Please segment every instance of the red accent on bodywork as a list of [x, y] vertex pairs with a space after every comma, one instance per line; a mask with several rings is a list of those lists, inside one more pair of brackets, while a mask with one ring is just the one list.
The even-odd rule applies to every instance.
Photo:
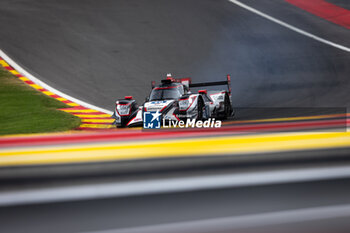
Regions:
[[132, 100], [133, 98], [133, 96], [125, 96], [125, 100]]
[[169, 105], [165, 105], [160, 111], [161, 112]]
[[173, 116], [179, 121], [181, 120], [173, 113]]
[[201, 94], [207, 94], [207, 90], [199, 90], [198, 93]]
[[130, 120], [127, 124], [128, 127], [129, 125], [136, 117], [136, 116]]
[[179, 80], [178, 81], [182, 83], [188, 81], [188, 84], [191, 84], [191, 78], [182, 78]]

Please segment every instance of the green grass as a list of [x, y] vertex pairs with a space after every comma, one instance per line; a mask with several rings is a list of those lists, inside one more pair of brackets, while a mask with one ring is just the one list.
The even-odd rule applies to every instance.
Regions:
[[51, 132], [66, 131], [78, 127], [80, 123], [80, 119], [68, 113], [56, 109], [71, 107], [59, 101], [45, 95], [24, 83], [6, 70], [0, 67], [0, 135], [19, 134], [36, 133]]

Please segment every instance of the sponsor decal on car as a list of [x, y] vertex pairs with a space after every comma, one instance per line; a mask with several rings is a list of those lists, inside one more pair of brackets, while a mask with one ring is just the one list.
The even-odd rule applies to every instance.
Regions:
[[206, 120], [202, 121], [202, 120], [191, 119], [181, 120], [169, 120], [169, 118], [165, 117], [161, 120], [161, 113], [158, 111], [155, 112], [144, 112], [144, 117], [143, 128], [146, 129], [158, 129], [162, 127], [163, 128], [220, 128], [222, 124], [223, 123], [219, 120], [215, 120], [215, 118], [210, 118]]

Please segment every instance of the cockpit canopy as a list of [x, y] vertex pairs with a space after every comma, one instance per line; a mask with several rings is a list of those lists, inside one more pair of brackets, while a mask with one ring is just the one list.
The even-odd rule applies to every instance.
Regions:
[[183, 85], [182, 85], [178, 83], [170, 83], [172, 84], [164, 85], [160, 85], [159, 87], [155, 87], [152, 91], [149, 99], [150, 101], [159, 100], [179, 99], [185, 92]]

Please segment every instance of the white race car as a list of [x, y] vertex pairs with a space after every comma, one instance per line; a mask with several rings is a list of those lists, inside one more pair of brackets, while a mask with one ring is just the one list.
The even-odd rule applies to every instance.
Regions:
[[[232, 106], [230, 82], [230, 75], [227, 75], [227, 80], [223, 81], [199, 83], [192, 83], [190, 78], [175, 79], [171, 77], [171, 74], [168, 74], [166, 79], [162, 80], [160, 85], [156, 86], [154, 81], [152, 81], [152, 90], [149, 96], [144, 103], [140, 107], [135, 101], [132, 96], [125, 96], [125, 98], [117, 100], [115, 110], [113, 116], [112, 116], [115, 120], [114, 124], [118, 127], [124, 127], [141, 126], [143, 123], [143, 117], [145, 112], [157, 112], [161, 114], [161, 118], [168, 121], [176, 121], [189, 119], [204, 120], [211, 118], [224, 119], [233, 115], [234, 113]], [[195, 87], [216, 86], [219, 85], [227, 85], [228, 90], [218, 90], [214, 91], [200, 90], [196, 93], [192, 93], [189, 89]]]

